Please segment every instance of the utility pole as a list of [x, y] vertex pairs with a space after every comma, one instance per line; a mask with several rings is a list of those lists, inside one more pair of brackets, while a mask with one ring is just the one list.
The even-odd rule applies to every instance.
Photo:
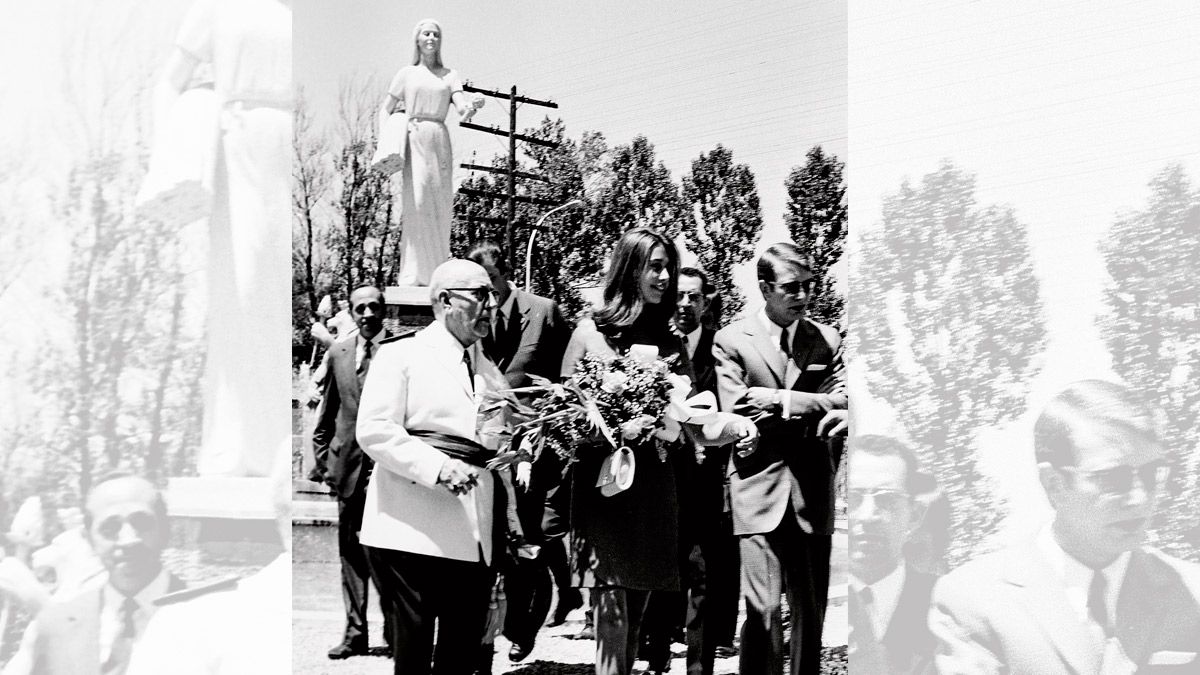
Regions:
[[[459, 192], [469, 197], [490, 199], [501, 198], [506, 201], [507, 211], [503, 223], [505, 227], [504, 250], [510, 266], [514, 264], [512, 239], [516, 214], [516, 204], [519, 202], [553, 206], [558, 206], [559, 202], [518, 195], [516, 191], [517, 178], [546, 182], [550, 182], [545, 176], [517, 170], [517, 141], [549, 147], [558, 147], [557, 143], [517, 133], [517, 104], [528, 104], [557, 109], [559, 105], [550, 101], [542, 101], [519, 95], [515, 84], [506, 92], [483, 89], [466, 84], [463, 90], [509, 101], [509, 128], [505, 130], [495, 127], [488, 127], [467, 122], [460, 123], [460, 127], [507, 137], [509, 142], [507, 162], [505, 168], [483, 166], [471, 163], [460, 164], [462, 168], [506, 175], [506, 188], [504, 193], [499, 193], [460, 187]], [[497, 219], [470, 215], [469, 220], [472, 237], [474, 230], [473, 222], [496, 222]]]

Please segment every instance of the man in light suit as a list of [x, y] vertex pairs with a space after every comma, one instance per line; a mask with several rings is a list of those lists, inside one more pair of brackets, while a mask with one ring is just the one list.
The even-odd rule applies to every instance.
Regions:
[[840, 337], [835, 329], [804, 318], [815, 284], [811, 261], [794, 243], [778, 243], [767, 249], [757, 261], [757, 274], [765, 308], [718, 331], [714, 346], [720, 407], [755, 420], [761, 435], [757, 451], [747, 454], [733, 453], [730, 462], [730, 494], [734, 533], [741, 536], [742, 590], [748, 613], [743, 626], [739, 669], [742, 675], [779, 675], [783, 669], [783, 637], [780, 597], [786, 593], [791, 611], [791, 674], [820, 672], [821, 633], [827, 602], [833, 522], [833, 484], [838, 458], [829, 441], [817, 436], [817, 424], [828, 411], [847, 407]]
[[1196, 596], [1200, 567], [1169, 557], [1144, 545], [1145, 532], [1168, 474], [1164, 451], [1151, 410], [1129, 387], [1101, 380], [1084, 380], [1053, 396], [1034, 425], [1034, 444], [1040, 480], [1054, 512], [1053, 522], [1032, 540], [971, 561], [948, 574], [935, 586], [930, 626], [939, 643], [936, 664], [939, 673], [1022, 673], [1054, 675], [1108, 673], [1200, 673], [1200, 600]]
[[[359, 541], [358, 533], [361, 528], [367, 481], [372, 465], [371, 459], [364, 455], [355, 438], [360, 392], [374, 355], [391, 337], [383, 327], [385, 308], [383, 294], [376, 288], [365, 285], [350, 294], [350, 311], [358, 330], [333, 344], [328, 353], [329, 369], [313, 438], [313, 446], [320, 472], [338, 498], [338, 547], [341, 566], [342, 590], [346, 613], [346, 624], [342, 641], [328, 652], [329, 659], [341, 659], [368, 653], [368, 625], [366, 615], [371, 571], [366, 551]], [[390, 652], [391, 635], [389, 598], [380, 597], [384, 615], [384, 638]]]
[[132, 651], [157, 607], [154, 600], [183, 589], [185, 585], [162, 566], [161, 554], [168, 537], [167, 509], [159, 491], [145, 479], [126, 473], [113, 473], [97, 479], [86, 500], [85, 523], [89, 540], [107, 571], [77, 595], [48, 604], [27, 632], [21, 648], [5, 670], [5, 674], [30, 673], [50, 675], [104, 675], [124, 673]]
[[[503, 635], [512, 642], [508, 658], [515, 662], [523, 660], [533, 649], [537, 633], [548, 613], [552, 596], [550, 574], [554, 575], [559, 587], [558, 613], [582, 606], [582, 598], [578, 589], [571, 588], [565, 545], [569, 501], [563, 475], [566, 468], [554, 452], [543, 452], [533, 463], [517, 465], [514, 479], [521, 488], [516, 494], [517, 506], [527, 543], [541, 547], [538, 555], [531, 559], [523, 558], [504, 576], [508, 603]], [[510, 270], [500, 247], [494, 242], [485, 239], [469, 249], [466, 258], [484, 268], [497, 295], [497, 305], [490, 333], [480, 341], [489, 357], [500, 369], [512, 388], [532, 385], [530, 374], [557, 381], [560, 375], [562, 358], [569, 336], [569, 329], [556, 302], [517, 288], [509, 279]]]
[[507, 387], [503, 375], [483, 353], [478, 341], [489, 332], [495, 299], [486, 270], [466, 260], [448, 260], [435, 270], [429, 283], [435, 321], [414, 335], [384, 346], [375, 358], [361, 394], [357, 426], [358, 442], [376, 464], [368, 484], [360, 540], [368, 547], [381, 592], [394, 601], [393, 629], [394, 665], [396, 674], [425, 675], [435, 660], [438, 674], [470, 674], [476, 665], [488, 611], [493, 574], [489, 566], [502, 552], [493, 525], [504, 516], [495, 512], [495, 496], [502, 487], [484, 465], [494, 455], [495, 441], [478, 414], [485, 392]]
[[912, 450], [898, 440], [882, 436], [863, 435], [851, 439], [847, 477], [847, 514], [851, 537], [849, 599], [850, 603], [849, 668], [853, 672], [899, 675], [914, 675], [932, 672], [934, 640], [926, 624], [935, 577], [921, 572], [906, 563], [904, 556], [905, 545], [920, 522], [923, 509], [917, 496], [933, 489], [928, 476], [919, 472], [916, 457]]

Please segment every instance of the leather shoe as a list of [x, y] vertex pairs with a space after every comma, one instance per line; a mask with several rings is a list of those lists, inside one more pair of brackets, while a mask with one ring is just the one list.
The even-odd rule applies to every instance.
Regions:
[[365, 645], [358, 645], [347, 643], [341, 643], [328, 651], [328, 658], [332, 660], [340, 660], [356, 656], [365, 655], [369, 652]]
[[519, 662], [527, 658], [532, 651], [533, 647], [532, 641], [528, 646], [513, 642], [508, 653], [508, 658], [510, 662]]
[[594, 627], [585, 624], [578, 633], [568, 636], [568, 639], [577, 640], [595, 640], [595, 634]]
[[558, 601], [551, 621], [546, 624], [549, 627], [555, 627], [564, 624], [568, 614], [575, 609], [582, 607], [583, 601], [581, 592], [577, 589], [571, 589], [571, 591], [559, 595]]

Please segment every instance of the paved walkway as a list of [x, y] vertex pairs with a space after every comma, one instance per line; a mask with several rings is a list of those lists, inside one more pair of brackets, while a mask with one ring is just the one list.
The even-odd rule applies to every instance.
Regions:
[[[344, 626], [337, 561], [335, 532], [333, 527], [296, 525], [293, 532], [294, 567], [293, 573], [293, 672], [299, 675], [382, 674], [392, 673], [391, 660], [378, 656], [367, 656], [338, 661], [329, 661], [325, 653], [337, 643]], [[594, 642], [567, 639], [579, 631], [583, 623], [584, 609], [571, 612], [565, 625], [554, 628], [542, 628], [532, 654], [520, 664], [510, 664], [507, 658], [509, 643], [503, 638], [498, 639], [494, 673], [518, 675], [590, 675], [594, 658]], [[830, 646], [846, 644], [847, 616], [845, 602], [846, 536], [835, 535], [830, 607], [826, 619], [824, 642]], [[381, 634], [382, 619], [373, 596], [368, 616], [372, 645], [383, 645]], [[676, 643], [673, 647], [672, 673], [685, 673], [684, 646]], [[714, 673], [721, 675], [737, 672], [737, 658], [718, 660]], [[645, 667], [644, 661], [634, 668], [639, 671]]]

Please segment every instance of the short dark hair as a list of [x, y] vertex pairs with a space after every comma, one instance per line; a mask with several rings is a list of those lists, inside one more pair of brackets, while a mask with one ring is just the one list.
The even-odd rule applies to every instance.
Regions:
[[1111, 433], [1138, 438], [1156, 443], [1160, 443], [1152, 409], [1144, 398], [1125, 385], [1103, 380], [1091, 379], [1075, 382], [1054, 396], [1043, 409], [1034, 426], [1034, 443], [1036, 460], [1057, 467], [1075, 466], [1079, 459], [1077, 441], [1081, 432]]
[[910, 496], [930, 492], [934, 487], [932, 477], [922, 471], [919, 459], [913, 449], [897, 438], [881, 435], [861, 435], [850, 438], [848, 442], [851, 458], [858, 454], [867, 454], [877, 457], [894, 457], [903, 461], [905, 465], [904, 485]]
[[118, 469], [104, 473], [93, 481], [88, 493], [84, 500], [82, 509], [85, 528], [90, 533], [93, 522], [93, 515], [89, 506], [90, 497], [98, 487], [106, 483], [129, 478], [143, 480], [155, 487], [155, 497], [152, 503], [152, 508], [161, 525], [166, 526], [168, 522], [168, 512], [166, 503], [161, 490], [151, 481], [142, 475], [123, 469]]
[[478, 242], [468, 250], [465, 258], [482, 266], [493, 265], [501, 274], [508, 275], [510, 271], [506, 257], [498, 243], [487, 238]]
[[779, 242], [766, 249], [757, 261], [757, 276], [759, 281], [772, 282], [776, 279], [776, 267], [780, 265], [791, 265], [801, 268], [810, 272], [814, 272], [814, 267], [811, 258], [801, 250], [799, 246], [791, 242]]
[[710, 282], [707, 274], [699, 268], [690, 266], [680, 267], [679, 274], [680, 277], [686, 276], [700, 279], [702, 283], [701, 292], [706, 296], [714, 293], [716, 289]]

